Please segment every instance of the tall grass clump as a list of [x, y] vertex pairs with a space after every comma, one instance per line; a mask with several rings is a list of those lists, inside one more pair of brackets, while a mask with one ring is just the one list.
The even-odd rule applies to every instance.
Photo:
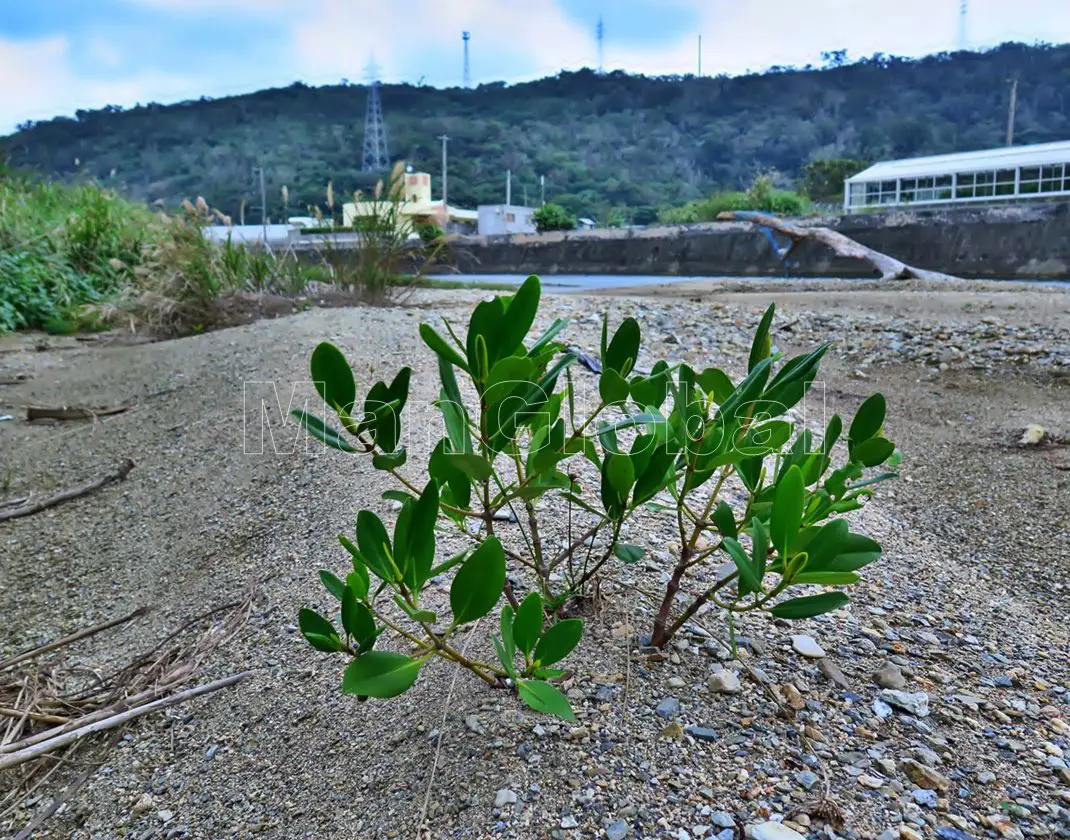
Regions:
[[116, 293], [131, 281], [130, 267], [138, 263], [152, 215], [148, 208], [125, 200], [114, 192], [89, 184], [66, 185], [37, 181], [19, 174], [0, 177], [0, 332], [27, 327], [45, 327], [67, 323], [85, 304], [100, 303]]
[[[344, 291], [357, 293], [364, 301], [375, 304], [396, 302], [410, 294], [430, 268], [438, 262], [445, 250], [445, 242], [441, 234], [424, 239], [420, 234], [425, 223], [403, 212], [404, 164], [398, 161], [386, 181], [379, 180], [369, 198], [358, 191], [353, 195], [358, 214], [349, 229], [360, 237], [355, 248], [339, 248], [331, 235], [323, 235], [318, 242], [321, 261], [330, 273], [332, 284]], [[329, 202], [333, 210], [333, 187], [328, 184]], [[416, 241], [410, 241], [414, 233]]]

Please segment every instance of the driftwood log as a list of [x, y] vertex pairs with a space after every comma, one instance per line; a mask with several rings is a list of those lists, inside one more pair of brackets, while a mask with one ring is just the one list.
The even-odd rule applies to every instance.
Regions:
[[816, 241], [828, 246], [838, 256], [862, 260], [880, 272], [882, 280], [910, 279], [931, 280], [956, 280], [961, 279], [951, 275], [910, 266], [890, 256], [869, 248], [839, 232], [826, 227], [807, 227], [767, 214], [748, 211], [725, 211], [716, 216], [719, 221], [744, 221], [787, 236], [792, 243], [781, 256], [785, 260], [792, 250], [804, 241]]
[[129, 472], [134, 468], [134, 462], [130, 459], [124, 459], [114, 471], [86, 484], [76, 487], [63, 490], [47, 497], [29, 501], [19, 506], [0, 509], [0, 522], [30, 515], [78, 497], [92, 493], [116, 481], [124, 480]]

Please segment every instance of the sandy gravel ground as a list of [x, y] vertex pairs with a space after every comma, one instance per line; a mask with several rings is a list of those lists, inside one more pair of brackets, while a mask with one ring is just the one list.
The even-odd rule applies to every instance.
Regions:
[[[264, 575], [247, 630], [208, 663], [203, 680], [254, 667], [258, 676], [236, 688], [141, 721], [110, 754], [88, 783], [36, 836], [62, 838], [413, 837], [460, 838], [729, 837], [733, 827], [789, 818], [790, 828], [810, 837], [1070, 837], [1070, 445], [1070, 370], [1070, 294], [1060, 290], [971, 284], [950, 288], [867, 284], [805, 287], [710, 282], [689, 289], [647, 289], [648, 297], [549, 297], [541, 318], [572, 314], [571, 340], [595, 351], [601, 309], [639, 316], [654, 354], [741, 370], [749, 334], [769, 299], [779, 301], [777, 343], [793, 351], [835, 338], [814, 411], [850, 413], [874, 389], [888, 395], [888, 431], [905, 454], [901, 480], [887, 485], [860, 519], [887, 551], [840, 613], [793, 625], [755, 616], [740, 625], [748, 671], [726, 659], [723, 622], [713, 613], [672, 648], [667, 662], [636, 654], [637, 637], [650, 630], [649, 606], [622, 587], [659, 588], [673, 528], [657, 518], [636, 524], [630, 538], [648, 547], [647, 561], [612, 573], [565, 685], [580, 718], [574, 726], [538, 716], [441, 665], [426, 670], [415, 687], [396, 701], [358, 704], [337, 691], [343, 662], [312, 651], [294, 632], [298, 607], [329, 608], [314, 570], [346, 567], [333, 535], [350, 528], [360, 506], [390, 513], [378, 494], [392, 485], [364, 462], [314, 447], [289, 451], [295, 430], [274, 417], [262, 452], [258, 408], [275, 382], [284, 408], [317, 340], [330, 339], [347, 351], [361, 385], [415, 362], [407, 421], [412, 455], [429, 450], [438, 386], [434, 363], [417, 338], [417, 323], [446, 314], [460, 320], [483, 292], [423, 292], [406, 308], [317, 310], [177, 341], [141, 344], [21, 335], [0, 339], [0, 381], [22, 380], [0, 387], [0, 437], [0, 500], [77, 484], [131, 456], [138, 464], [125, 483], [36, 516], [0, 524], [0, 656], [148, 604], [154, 612], [135, 624], [77, 646], [69, 655], [87, 663], [120, 665], [195, 614], [234, 597]], [[137, 408], [92, 424], [36, 425], [22, 420], [25, 404], [121, 403]], [[929, 715], [907, 715], [880, 703], [874, 673], [883, 668], [883, 681], [928, 695]], [[47, 795], [26, 800], [0, 823], [0, 836], [15, 832], [51, 800]], [[847, 825], [833, 830], [815, 806], [826, 780]], [[1015, 443], [1027, 423], [1041, 423], [1056, 442], [1025, 449]], [[825, 650], [825, 660], [802, 657], [792, 646], [791, 633], [810, 635]], [[765, 679], [801, 700], [791, 716], [772, 702]], [[721, 667], [740, 674], [739, 691], [727, 693], [707, 683]]]

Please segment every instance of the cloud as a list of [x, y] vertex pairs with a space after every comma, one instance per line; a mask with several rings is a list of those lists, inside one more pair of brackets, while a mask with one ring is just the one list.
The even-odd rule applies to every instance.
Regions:
[[0, 79], [19, 79], [18, 84], [0, 86], [0, 134], [13, 131], [17, 123], [29, 120], [45, 120], [60, 114], [73, 115], [77, 109], [102, 107], [107, 104], [129, 105], [141, 102], [187, 98], [195, 95], [204, 81], [186, 76], [149, 71], [117, 78], [108, 78], [75, 71], [72, 65], [70, 43], [66, 36], [51, 36], [18, 42], [0, 37]]

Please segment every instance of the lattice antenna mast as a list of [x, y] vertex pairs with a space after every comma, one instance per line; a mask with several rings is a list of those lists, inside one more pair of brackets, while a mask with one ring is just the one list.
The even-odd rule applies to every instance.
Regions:
[[960, 0], [958, 38], [958, 44], [959, 50], [966, 50], [968, 47], [968, 30], [967, 26], [968, 20], [968, 0]]
[[598, 53], [598, 74], [604, 74], [604, 34], [605, 36], [604, 21], [600, 14], [596, 28], [596, 33]]
[[469, 49], [470, 31], [462, 31], [463, 49], [463, 87], [468, 89], [471, 85]]
[[365, 172], [375, 172], [389, 169], [389, 157], [387, 131], [383, 115], [380, 94], [379, 68], [372, 59], [366, 69], [366, 78], [368, 82], [368, 93], [361, 170]]

